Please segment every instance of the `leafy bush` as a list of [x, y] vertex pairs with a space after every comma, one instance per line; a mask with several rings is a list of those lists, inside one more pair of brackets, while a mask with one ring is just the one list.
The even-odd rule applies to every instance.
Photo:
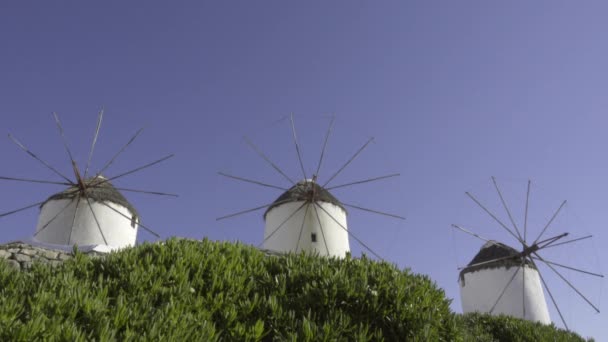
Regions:
[[546, 325], [536, 322], [527, 321], [504, 315], [498, 316], [491, 316], [487, 314], [472, 313], [470, 314], [458, 315], [458, 321], [465, 335], [465, 340], [485, 342], [496, 341], [582, 341], [586, 341], [575, 333], [559, 329], [552, 325]]
[[538, 327], [522, 321], [476, 315], [461, 317], [450, 312], [448, 300], [428, 277], [411, 274], [409, 270], [399, 270], [394, 265], [362, 258], [325, 258], [308, 254], [269, 256], [252, 247], [224, 242], [198, 241], [172, 239], [162, 244], [146, 244], [109, 255], [103, 258], [92, 258], [79, 253], [59, 267], [36, 264], [28, 271], [15, 271], [0, 261], [0, 341], [51, 340], [83, 341], [87, 340], [268, 341], [278, 340], [307, 341], [359, 341], [376, 340], [399, 341], [463, 341], [480, 336], [486, 340], [543, 340], [547, 337], [554, 341], [569, 335], [549, 327]]

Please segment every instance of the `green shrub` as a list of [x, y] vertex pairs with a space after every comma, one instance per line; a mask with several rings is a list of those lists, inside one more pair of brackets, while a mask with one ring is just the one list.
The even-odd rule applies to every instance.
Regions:
[[536, 322], [527, 321], [504, 315], [498, 316], [491, 316], [487, 314], [471, 313], [472, 314], [457, 315], [457, 320], [463, 331], [465, 336], [465, 340], [485, 342], [496, 341], [531, 341], [586, 341], [575, 333], [559, 329], [552, 325], [546, 325]]
[[444, 294], [428, 277], [411, 274], [409, 270], [400, 270], [388, 263], [371, 261], [367, 258], [326, 258], [308, 254], [268, 256], [252, 247], [224, 242], [198, 241], [172, 239], [160, 244], [146, 244], [109, 255], [103, 258], [91, 258], [77, 252], [75, 258], [58, 267], [36, 264], [28, 271], [15, 271], [0, 261], [0, 341], [53, 340], [86, 341], [90, 340], [265, 341], [362, 341], [375, 340], [398, 341], [461, 341], [481, 336], [487, 340], [525, 340], [549, 337], [573, 336], [549, 327], [538, 327], [506, 318], [453, 315]]

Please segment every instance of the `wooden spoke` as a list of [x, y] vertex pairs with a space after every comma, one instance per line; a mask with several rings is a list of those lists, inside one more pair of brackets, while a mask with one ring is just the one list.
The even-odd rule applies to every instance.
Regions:
[[[99, 202], [98, 202], [120, 215], [126, 219], [130, 221], [132, 221], [132, 217], [130, 217], [117, 210], [103, 201]], [[144, 230], [158, 238], [162, 237], [157, 233], [148, 227], [144, 225], [140, 222], [138, 220], [137, 226], [142, 227]]]
[[521, 266], [518, 266], [518, 267], [515, 271], [506, 285], [502, 290], [499, 296], [493, 305], [489, 313], [492, 314], [495, 308], [500, 300], [503, 296], [507, 289], [511, 284], [518, 273]]
[[314, 177], [318, 177], [326, 148], [327, 144], [335, 118], [336, 117], [332, 116], [327, 132], [325, 137], [324, 142], [320, 156], [319, 162], [315, 173]]
[[46, 229], [54, 220], [58, 217], [72, 204], [74, 200], [72, 199], [56, 214], [46, 223], [42, 226], [40, 230], [39, 230], [32, 236], [35, 237], [40, 233]]
[[395, 218], [403, 220], [405, 220], [405, 218], [401, 216], [370, 209], [358, 206], [341, 202], [342, 205], [352, 208], [372, 213], [381, 215]]
[[541, 238], [544, 233], [549, 227], [561, 210], [567, 202], [568, 201], [564, 200], [545, 226], [538, 236], [534, 241], [535, 244], [540, 238]]
[[[170, 193], [159, 192], [151, 191], [147, 191], [143, 190], [126, 188], [118, 187], [113, 187], [117, 190], [129, 192], [139, 193], [146, 194], [162, 196], [175, 197], [179, 197], [179, 195]], [[91, 186], [94, 188], [97, 186]]]
[[320, 219], [316, 205], [314, 205], [313, 208], [314, 209], [317, 220], [318, 221], [322, 236], [326, 250], [327, 256], [331, 255], [330, 254], [324, 232], [321, 220]]
[[28, 179], [23, 178], [7, 177], [0, 176], [0, 180], [18, 181], [21, 182], [37, 183], [48, 184], [60, 185], [69, 186], [73, 185], [72, 183], [60, 182], [48, 181], [44, 180]]
[[601, 311], [585, 296], [575, 287], [574, 287], [570, 281], [569, 281], [549, 263], [547, 262], [541, 257], [536, 253], [534, 253], [536, 257], [546, 265], [555, 273], [573, 290], [583, 299], [598, 313]]
[[301, 210], [304, 206], [308, 204], [308, 202], [305, 202], [301, 205], [295, 210], [285, 219], [266, 237], [265, 236], [264, 240], [257, 246], [262, 247], [264, 243], [270, 239], [274, 234], [284, 226], [287, 221], [288, 221]]
[[471, 235], [486, 242], [491, 241], [488, 239], [484, 238], [477, 234], [458, 225], [454, 224], [451, 225], [451, 226], [462, 231], [467, 234]]
[[296, 248], [295, 252], [297, 253], [299, 248], [299, 244], [301, 240], [302, 233], [305, 225], [305, 223], [307, 216], [308, 211], [310, 207], [310, 204], [307, 204], [301, 225], [299, 234], [296, 246]]
[[527, 189], [525, 206], [524, 223], [524, 234], [523, 239], [525, 243], [527, 240], [527, 224], [528, 218], [529, 198], [531, 185], [531, 181], [529, 179], [528, 182]]
[[343, 184], [326, 188], [326, 190], [330, 190], [345, 187], [376, 181], [394, 177], [397, 177], [401, 175], [398, 173], [394, 173], [396, 174], [393, 174], [377, 177], [372, 178]]
[[77, 200], [74, 212], [72, 219], [72, 223], [70, 227], [70, 233], [68, 238], [67, 245], [70, 245], [71, 240], [78, 212], [81, 199], [80, 192], [77, 196]]
[[263, 186], [277, 189], [281, 190], [286, 191], [289, 189], [282, 187], [253, 180], [241, 177], [235, 176], [222, 172], [218, 172], [219, 175], [241, 181], [255, 184]]
[[544, 247], [545, 248], [550, 248], [554, 247], [571, 243], [586, 239], [592, 238], [593, 236], [594, 235], [589, 235], [583, 237], [570, 240], [562, 242], [549, 245]]
[[593, 276], [601, 278], [604, 278], [604, 275], [584, 270], [561, 264], [544, 259], [544, 260], [539, 259], [535, 257], [531, 257], [536, 260], [537, 260], [556, 266], [574, 271]]
[[101, 175], [102, 173], [110, 167], [120, 154], [122, 154], [126, 149], [138, 136], [143, 130], [143, 128], [140, 128], [122, 148], [111, 158], [97, 174], [97, 176]]
[[58, 116], [56, 112], [52, 112], [53, 116], [55, 120], [56, 125], [59, 131], [60, 135], [62, 139], [62, 142], [67, 153], [69, 157], [71, 164], [74, 165], [75, 163], [75, 159], [74, 159], [70, 149], [69, 149], [66, 138], [65, 139], [64, 131]]
[[100, 224], [93, 208], [90, 199], [85, 195], [84, 197], [87, 202], [89, 209], [90, 210], [92, 214], [98, 229], [101, 235], [105, 245], [108, 245], [108, 243], [106, 239]]
[[45, 201], [41, 201], [24, 207], [7, 212], [0, 214], [0, 218], [3, 217], [11, 215], [28, 209], [39, 206], [44, 203], [45, 203]]
[[330, 177], [328, 181], [325, 182], [322, 187], [324, 188], [337, 176], [358, 156], [374, 139], [375, 138], [371, 137], [351, 158], [335, 173]]
[[174, 153], [164, 157], [160, 159], [142, 166], [132, 170], [123, 173], [109, 178], [102, 181], [96, 185], [107, 182], [126, 176], [142, 170], [144, 169], [160, 163], [164, 161], [173, 157], [174, 157]]
[[291, 199], [287, 199], [287, 200], [280, 201], [278, 202], [274, 202], [260, 206], [254, 208], [241, 211], [227, 215], [220, 217], [216, 218], [216, 222], [217, 221], [233, 217], [252, 212], [269, 207], [276, 204], [276, 205], [289, 202], [291, 201]]
[[385, 260], [366, 244], [354, 234], [340, 223], [337, 219], [321, 206], [319, 205], [315, 202], [315, 206], [321, 209], [326, 214], [337, 224], [359, 243], [362, 246], [366, 249], [377, 258], [380, 260]]
[[103, 117], [104, 111], [103, 107], [99, 112], [98, 117], [96, 128], [91, 147], [89, 155], [84, 174], [84, 178], [86, 179], [90, 165], [95, 147], [99, 133]]
[[471, 193], [467, 192], [464, 193], [470, 198], [481, 208], [490, 216], [503, 228], [508, 232], [518, 241], [523, 244], [525, 244], [525, 242], [523, 241], [501, 221], [491, 212], [476, 199]]
[[10, 140], [14, 143], [25, 152], [33, 158], [44, 165], [46, 167], [62, 178], [66, 180], [69, 184], [74, 185], [74, 183], [68, 178], [58, 171], [52, 166], [44, 161], [31, 151], [15, 138], [10, 134], [8, 136]]
[[308, 179], [306, 175], [305, 168], [303, 164], [301, 153], [298, 142], [296, 132], [293, 114], [293, 112], [290, 117], [294, 143], [295, 145], [297, 155], [301, 169], [303, 176], [305, 180]]
[[256, 145], [252, 142], [245, 136], [243, 138], [248, 145], [263, 159], [273, 168], [286, 179], [290, 184], [295, 185], [296, 183], [290, 178], [274, 163], [262, 152], [258, 149]]
[[549, 295], [551, 300], [555, 307], [565, 328], [569, 331], [569, 329], [567, 325], [559, 307], [552, 294], [550, 290], [541, 273], [542, 272], [538, 272], [540, 278], [546, 290]]
[[496, 181], [495, 177], [491, 176], [493, 177], [491, 177], [502, 204], [504, 208], [507, 213], [510, 220], [518, 236], [520, 241], [525, 241], [522, 237], [522, 236], [516, 224], [504, 198], [500, 190]]
[[570, 234], [566, 232], [551, 238], [546, 239], [538, 242], [535, 244], [540, 247], [537, 249], [542, 249], [565, 237], [569, 235]]
[[494, 259], [481, 262], [470, 265], [468, 265], [464, 267], [459, 267], [458, 270], [462, 270], [488, 264], [497, 262], [510, 259], [515, 259], [519, 257], [518, 255], [510, 255], [512, 256], [508, 256]]

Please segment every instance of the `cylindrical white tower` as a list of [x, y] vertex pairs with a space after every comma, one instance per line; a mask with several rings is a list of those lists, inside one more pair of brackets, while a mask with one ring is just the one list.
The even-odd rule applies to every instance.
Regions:
[[[108, 182], [98, 183], [106, 179], [101, 176], [88, 179], [83, 182], [86, 188], [86, 192], [81, 192], [78, 186], [71, 187], [48, 198], [41, 206], [36, 232], [32, 238], [33, 241], [46, 244], [87, 246], [96, 245], [107, 245], [113, 249], [131, 246], [135, 244], [137, 234], [139, 217], [134, 207]], [[92, 184], [98, 184], [91, 187], [87, 187]]]
[[[490, 313], [494, 315], [504, 314], [532, 321], [537, 321], [547, 325], [551, 322], [538, 271], [535, 264], [526, 258], [524, 263], [518, 251], [506, 245], [493, 241], [488, 241], [480, 250], [467, 267], [462, 270], [459, 277], [463, 313], [474, 312]], [[491, 261], [501, 259], [501, 260], [494, 262]]]
[[312, 180], [304, 180], [299, 182], [280, 196], [274, 202], [267, 210], [264, 215], [265, 222], [264, 249], [281, 252], [295, 252], [306, 251], [315, 252], [323, 256], [331, 256], [344, 257], [346, 253], [350, 251], [346, 220], [347, 212], [338, 200], [330, 193]]

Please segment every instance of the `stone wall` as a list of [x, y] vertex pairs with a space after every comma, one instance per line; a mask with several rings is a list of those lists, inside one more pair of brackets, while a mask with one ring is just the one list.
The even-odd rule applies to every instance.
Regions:
[[[1, 262], [5, 262], [13, 268], [21, 270], [30, 268], [33, 262], [37, 262], [49, 264], [52, 266], [60, 265], [64, 261], [73, 258], [72, 252], [68, 252], [63, 250], [49, 249], [20, 242], [7, 243], [9, 244], [0, 245], [0, 258]], [[88, 255], [97, 256], [104, 255], [96, 252], [89, 252]]]

